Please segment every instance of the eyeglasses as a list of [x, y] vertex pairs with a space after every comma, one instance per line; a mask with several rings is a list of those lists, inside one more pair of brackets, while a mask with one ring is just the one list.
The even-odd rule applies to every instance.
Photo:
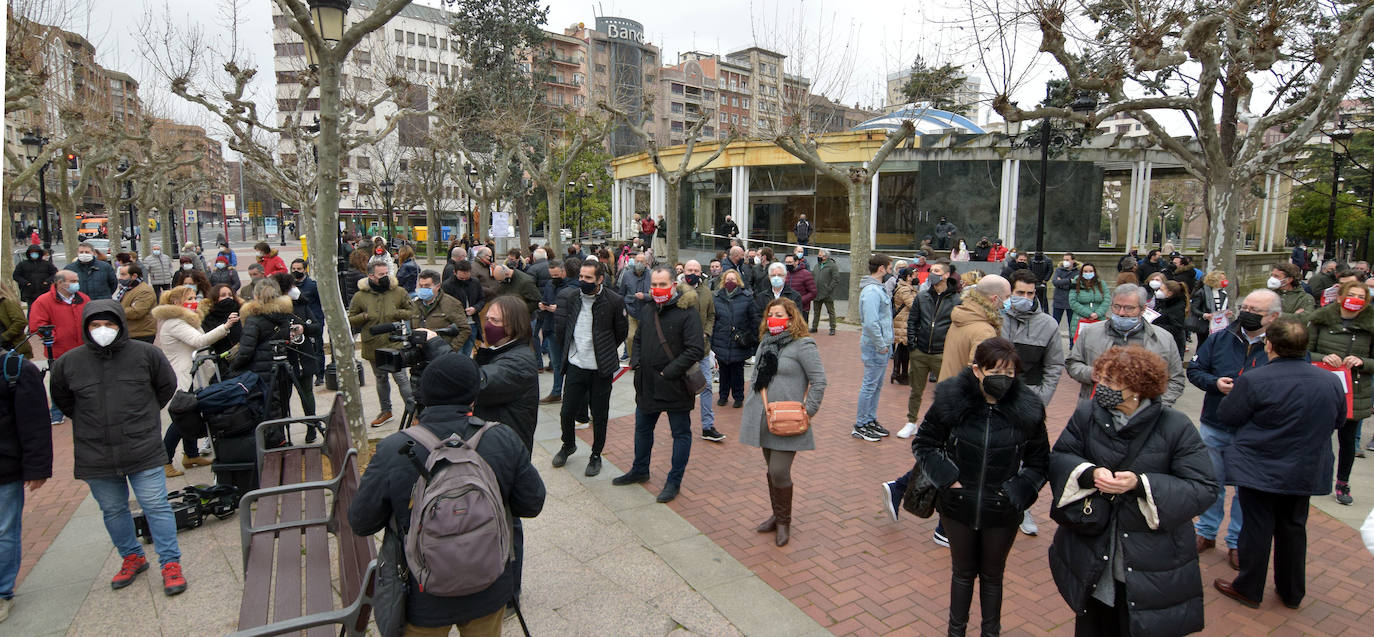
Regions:
[[1266, 308], [1255, 307], [1242, 304], [1238, 309], [1243, 312], [1248, 312], [1256, 314], [1267, 314], [1271, 311]]
[[1138, 312], [1141, 310], [1141, 306], [1137, 305], [1132, 305], [1128, 306], [1116, 304], [1112, 304], [1111, 307], [1112, 312], [1118, 314]]

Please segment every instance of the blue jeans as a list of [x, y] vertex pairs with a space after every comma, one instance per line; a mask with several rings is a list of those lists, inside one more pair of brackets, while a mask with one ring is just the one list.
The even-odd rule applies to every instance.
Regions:
[[712, 368], [713, 354], [708, 351], [707, 355], [698, 363], [706, 382], [705, 387], [699, 395], [700, 401], [701, 424], [703, 431], [714, 429], [714, 410], [712, 385], [714, 372]]
[[[691, 442], [690, 419], [690, 411], [667, 411], [667, 415], [673, 441], [671, 467], [666, 479], [667, 483], [681, 484], [690, 455]], [[635, 450], [634, 459], [630, 473], [648, 475], [650, 468], [650, 462], [654, 438], [654, 430], [661, 412], [636, 409], [635, 416]]]
[[50, 407], [50, 422], [60, 422], [64, 418], [64, 414], [54, 405]]
[[[1208, 450], [1208, 454], [1212, 462], [1216, 479], [1222, 487], [1216, 499], [1210, 507], [1198, 517], [1194, 527], [1198, 535], [1211, 539], [1218, 539], [1219, 526], [1223, 515], [1226, 496], [1224, 457], [1234, 439], [1234, 433], [1202, 424], [1200, 428], [1201, 437]], [[1227, 548], [1236, 548], [1243, 522], [1238, 491], [1232, 498], [1229, 524], [1225, 538]]]
[[555, 396], [562, 396], [565, 363], [563, 353], [559, 344], [555, 339], [545, 336], [549, 358], [549, 364], [552, 369], [553, 379], [550, 395]]
[[861, 343], [860, 348], [864, 370], [857, 405], [856, 426], [876, 421], [876, 413], [884, 375], [891, 352], [890, 347], [887, 353], [879, 353], [878, 349], [867, 344]]
[[0, 599], [12, 599], [21, 562], [22, 514], [24, 503], [23, 481], [16, 481], [0, 485]]
[[144, 551], [135, 534], [134, 523], [128, 504], [130, 486], [147, 520], [160, 565], [180, 561], [175, 517], [168, 502], [165, 475], [161, 466], [119, 478], [86, 479], [88, 485], [102, 512], [104, 524], [111, 539], [121, 556], [143, 555]]
[[531, 342], [538, 369], [544, 367], [543, 360], [543, 356], [547, 351], [547, 344], [548, 340], [546, 336], [542, 336], [539, 326], [539, 322], [536, 312], [536, 317], [531, 319], [531, 333], [532, 337]]

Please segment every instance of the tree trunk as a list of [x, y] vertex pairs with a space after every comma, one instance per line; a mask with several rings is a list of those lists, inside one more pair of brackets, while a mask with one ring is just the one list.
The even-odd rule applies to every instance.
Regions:
[[3, 235], [0, 235], [0, 272], [12, 273], [15, 266], [14, 259], [15, 242], [13, 225], [10, 221], [10, 210], [11, 196], [0, 197], [0, 217], [6, 220], [3, 230]]
[[354, 362], [354, 343], [339, 285], [337, 266], [338, 242], [331, 237], [337, 230], [340, 170], [339, 100], [340, 62], [326, 59], [319, 68], [320, 114], [320, 133], [317, 138], [318, 156], [316, 189], [315, 232], [316, 250], [312, 251], [316, 261], [320, 293], [333, 359], [336, 363], [337, 373], [344, 396], [351, 439], [359, 454], [359, 466], [366, 466], [369, 459], [368, 429], [363, 417], [361, 392]]
[[679, 236], [680, 226], [680, 197], [681, 181], [674, 179], [665, 179], [665, 217], [664, 221], [665, 229], [665, 248], [663, 258], [667, 265], [671, 267], [678, 262], [679, 248], [681, 241]]
[[[532, 215], [530, 209], [527, 195], [521, 193], [516, 195], [512, 203], [515, 210], [519, 228], [518, 232], [519, 248], [522, 252], [528, 248], [532, 243]], [[548, 255], [550, 259], [554, 255]]]
[[1240, 195], [1241, 182], [1227, 176], [1217, 176], [1208, 185], [1208, 196], [1211, 202], [1212, 212], [1204, 249], [1208, 270], [1220, 270], [1226, 273], [1236, 285], [1232, 289], [1237, 289], [1245, 284], [1236, 270], [1236, 246], [1240, 215], [1243, 199]]
[[162, 209], [159, 215], [160, 239], [164, 252], [170, 256], [180, 249], [172, 232], [172, 220], [175, 213], [175, 205], [170, 199], [166, 209]]
[[[438, 219], [439, 215], [438, 210], [439, 201], [431, 199], [425, 203], [426, 209], [427, 240], [426, 242], [427, 264], [433, 265], [444, 261], [436, 261], [436, 256], [439, 252], [441, 229]], [[446, 254], [443, 259], [448, 259]]]
[[[548, 222], [549, 228], [547, 242], [553, 253], [550, 258], [562, 258], [563, 254], [561, 246], [561, 230], [563, 226], [561, 203], [561, 188], [551, 188], [545, 184], [546, 202], [548, 209]], [[574, 226], [572, 242], [577, 242], [576, 230]], [[573, 279], [576, 275], [570, 273], [568, 277]]]
[[868, 274], [867, 264], [871, 254], [872, 239], [870, 235], [869, 210], [871, 181], [857, 183], [848, 180], [845, 184], [849, 211], [849, 218], [851, 242], [849, 294], [848, 301], [849, 312], [848, 321], [857, 324], [862, 324], [859, 300], [860, 280]]
[[140, 208], [136, 214], [135, 223], [139, 231], [140, 251], [140, 255], [147, 256], [151, 254], [151, 245], [152, 241], [151, 232], [147, 225], [148, 211], [152, 208]]
[[113, 200], [105, 199], [105, 211], [107, 219], [107, 234], [109, 238], [111, 261], [113, 255], [123, 251], [123, 216], [124, 212], [120, 210], [118, 198]]

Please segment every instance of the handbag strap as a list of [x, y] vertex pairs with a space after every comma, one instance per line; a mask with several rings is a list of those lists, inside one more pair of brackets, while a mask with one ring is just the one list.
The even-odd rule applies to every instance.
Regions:
[[654, 325], [662, 347], [668, 357], [668, 362], [671, 363], [676, 357], [668, 346], [666, 338], [661, 328], [658, 309], [654, 307]]
[[759, 390], [762, 399], [765, 409], [769, 403], [767, 396], [767, 391], [765, 386]]

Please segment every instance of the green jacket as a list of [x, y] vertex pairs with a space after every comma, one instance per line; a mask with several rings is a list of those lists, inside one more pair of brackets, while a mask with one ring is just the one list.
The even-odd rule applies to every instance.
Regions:
[[415, 327], [437, 330], [453, 325], [458, 327], [458, 335], [444, 338], [454, 350], [459, 352], [471, 333], [463, 303], [454, 296], [439, 291], [434, 303], [428, 305], [417, 299], [411, 300], [415, 315]]
[[1297, 314], [1299, 310], [1303, 310], [1303, 319], [1310, 315], [1316, 308], [1314, 298], [1309, 294], [1300, 288], [1289, 290], [1276, 290], [1275, 292], [1280, 296], [1282, 307], [1282, 313], [1286, 315], [1293, 315]]
[[1094, 313], [1098, 314], [1098, 320], [1104, 320], [1109, 312], [1110, 307], [1109, 298], [1104, 291], [1093, 288], [1081, 290], [1075, 287], [1069, 294], [1069, 305], [1072, 315], [1069, 327], [1069, 335], [1076, 335], [1079, 320], [1087, 318]]
[[513, 270], [510, 277], [496, 284], [494, 293], [491, 298], [510, 295], [520, 297], [526, 304], [531, 317], [535, 316], [539, 305], [542, 301], [542, 296], [535, 282], [534, 277], [522, 271]]
[[32, 347], [24, 335], [27, 327], [27, 321], [23, 309], [16, 300], [8, 298], [0, 301], [0, 330], [4, 330], [0, 335], [0, 345], [10, 348], [18, 343], [17, 351], [26, 356], [32, 356]]
[[834, 299], [839, 283], [838, 268], [831, 259], [818, 264], [813, 273], [817, 290], [815, 301], [829, 301]]
[[399, 284], [394, 275], [388, 275], [391, 283], [389, 288], [384, 292], [378, 292], [372, 289], [367, 278], [359, 279], [358, 284], [359, 291], [353, 297], [348, 312], [350, 326], [356, 330], [361, 330], [362, 357], [369, 361], [374, 360], [374, 352], [379, 347], [388, 347], [388, 334], [373, 335], [368, 328], [411, 318], [414, 312], [406, 291]]
[[1333, 303], [1311, 313], [1308, 327], [1310, 355], [1313, 361], [1319, 361], [1328, 354], [1359, 357], [1364, 364], [1351, 370], [1353, 385], [1354, 419], [1362, 419], [1370, 414], [1371, 398], [1374, 394], [1374, 308], [1367, 307], [1355, 317], [1347, 329], [1342, 323], [1339, 303]]

